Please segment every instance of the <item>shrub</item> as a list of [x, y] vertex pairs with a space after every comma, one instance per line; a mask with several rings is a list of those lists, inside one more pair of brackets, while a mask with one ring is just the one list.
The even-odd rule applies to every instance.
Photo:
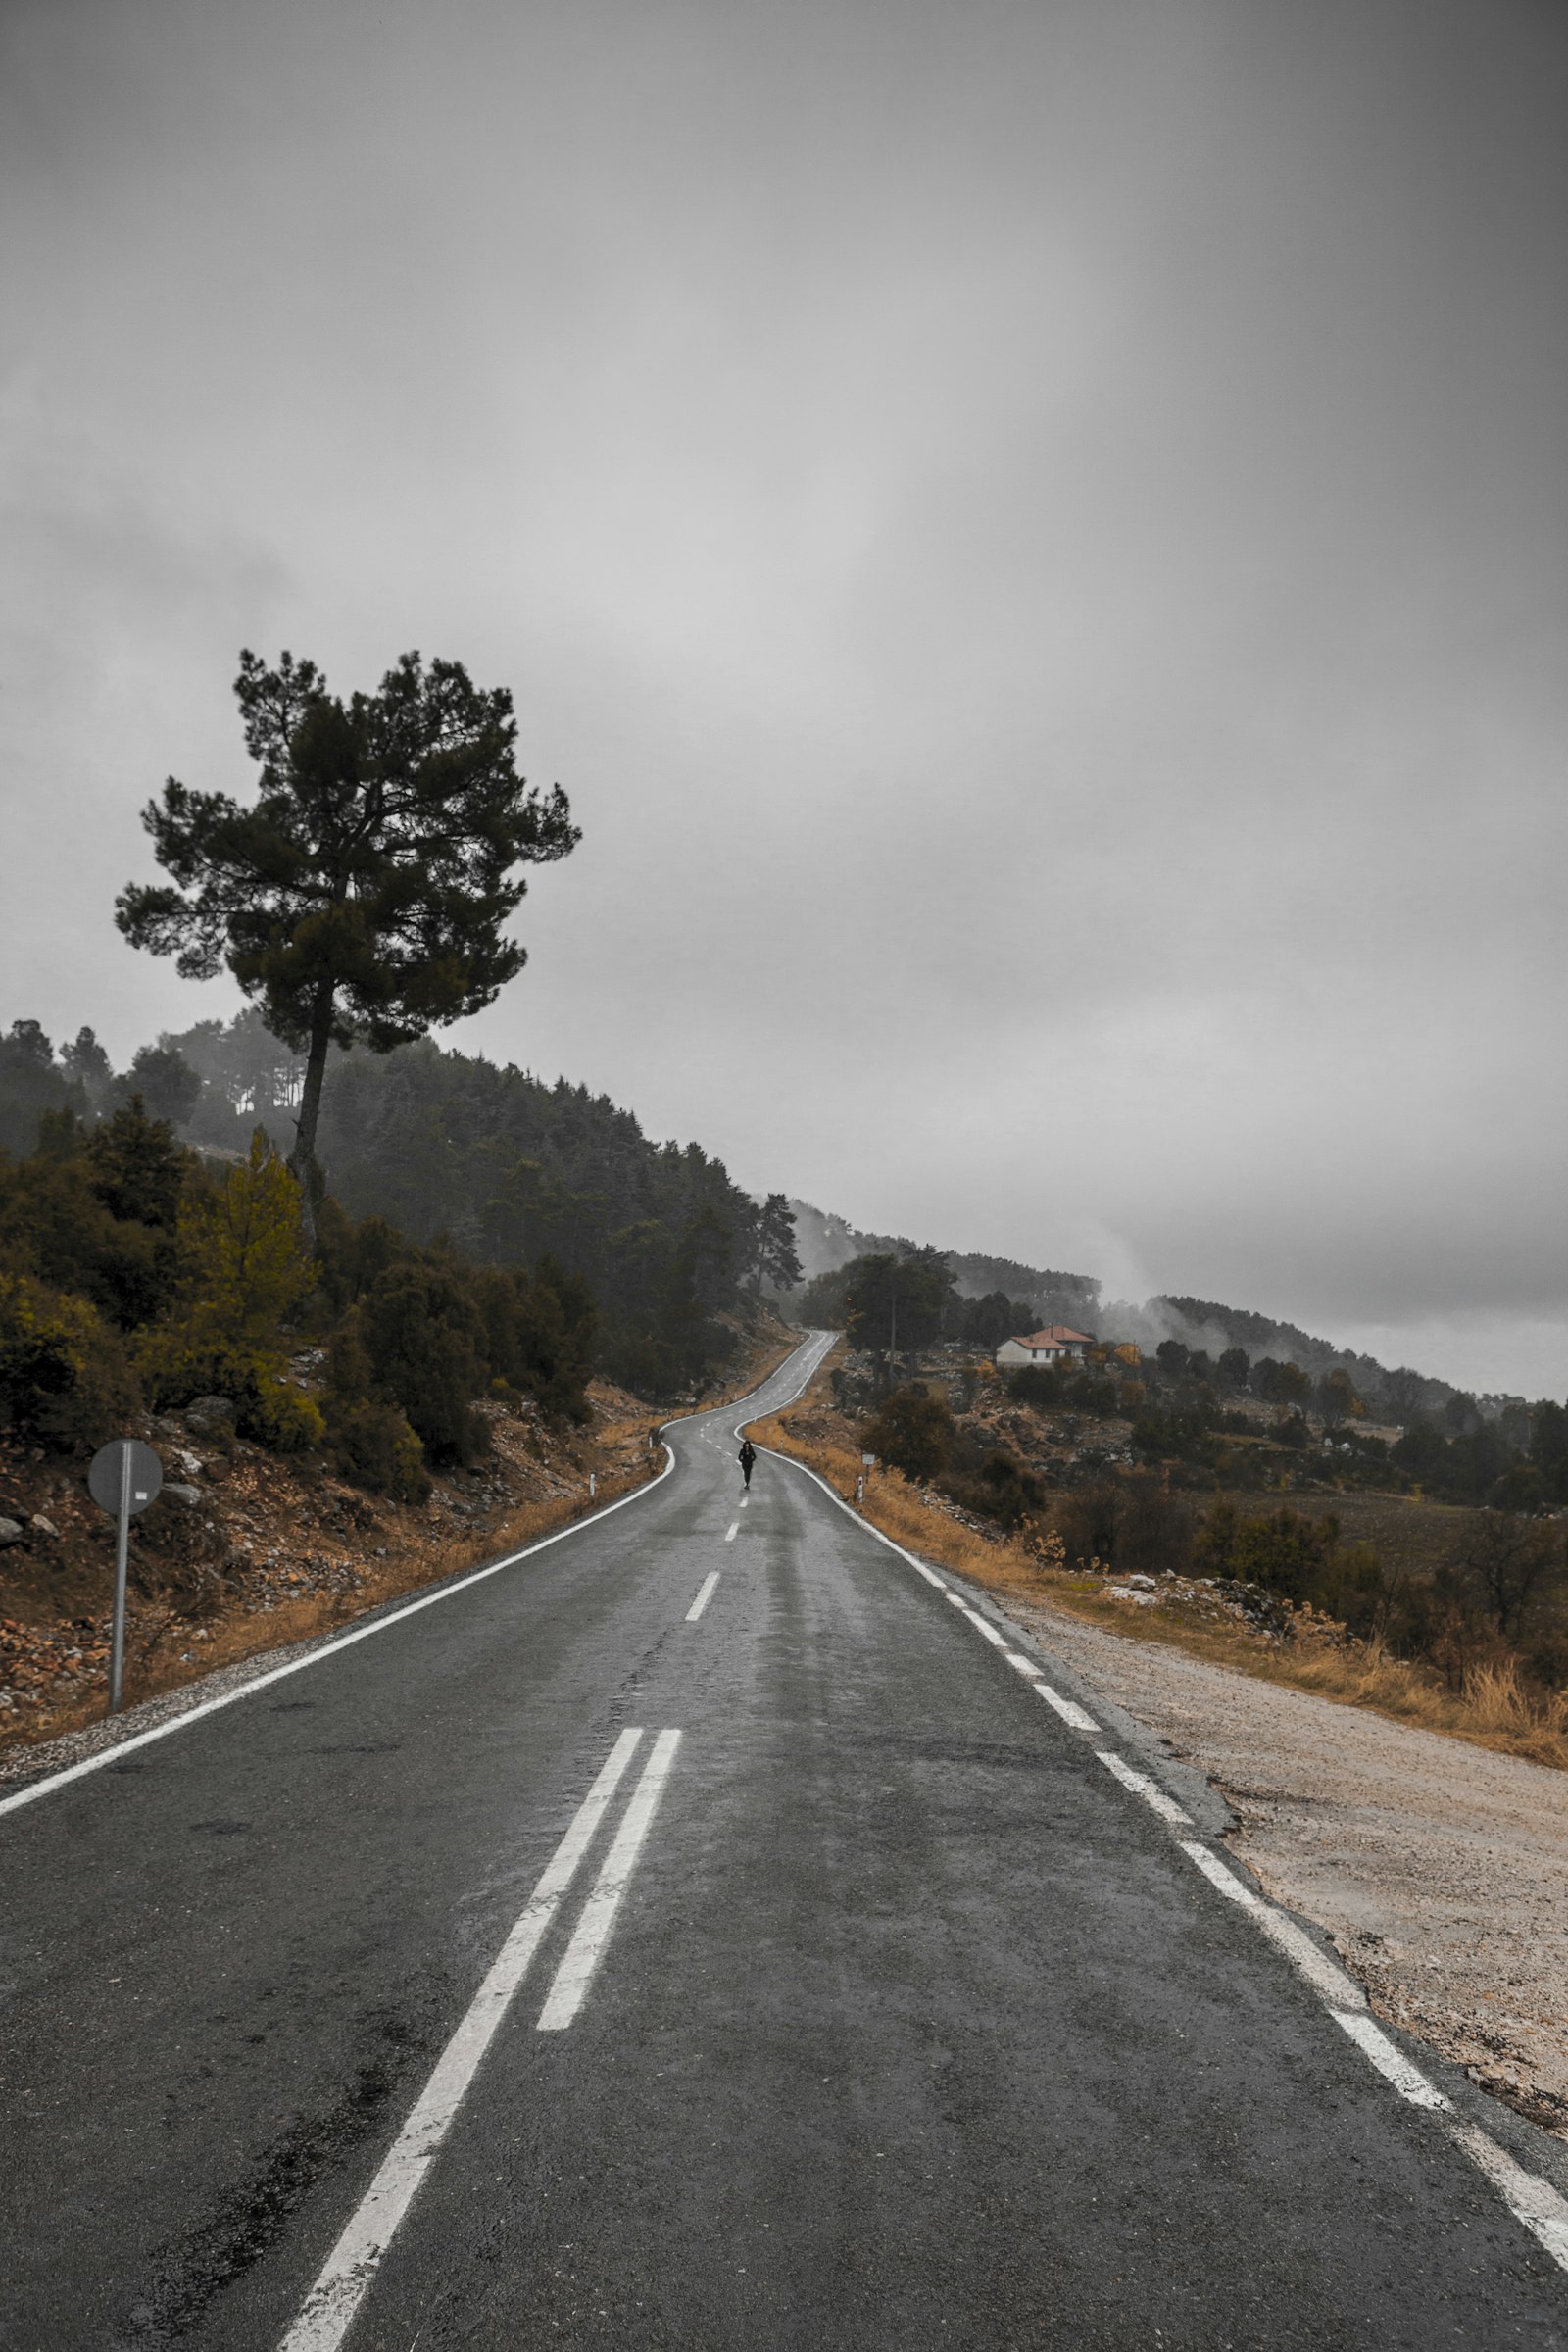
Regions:
[[942, 1491], [966, 1509], [1012, 1531], [1043, 1505], [1046, 1495], [1038, 1478], [1006, 1450], [1000, 1449], [989, 1454], [976, 1475], [950, 1475], [942, 1480]]
[[262, 1377], [253, 1399], [242, 1400], [237, 1426], [239, 1434], [279, 1453], [305, 1452], [321, 1445], [325, 1426], [321, 1410], [308, 1395], [277, 1377]]
[[265, 1348], [274, 1340], [282, 1321], [315, 1285], [315, 1269], [306, 1242], [301, 1190], [297, 1180], [276, 1155], [263, 1127], [254, 1130], [248, 1159], [227, 1169], [218, 1188], [189, 1193], [181, 1206], [180, 1229], [194, 1266], [199, 1299], [194, 1316], [199, 1328], [225, 1342]]
[[140, 1402], [134, 1374], [122, 1344], [85, 1300], [62, 1295], [26, 1277], [0, 1277], [0, 1418], [20, 1434], [58, 1451], [101, 1444], [122, 1428]]
[[418, 1503], [429, 1495], [430, 1486], [419, 1439], [397, 1407], [371, 1397], [354, 1398], [329, 1391], [326, 1398], [325, 1439], [329, 1461], [341, 1475], [370, 1492], [387, 1494], [400, 1500]]
[[1122, 1572], [1185, 1570], [1193, 1542], [1194, 1512], [1186, 1497], [1171, 1492], [1162, 1476], [1145, 1469], [1124, 1479], [1102, 1478], [1064, 1494], [1056, 1509], [1056, 1524], [1068, 1556], [1084, 1564], [1094, 1559]]
[[1187, 1567], [1194, 1534], [1195, 1512], [1190, 1502], [1152, 1471], [1133, 1472], [1123, 1491], [1122, 1508], [1114, 1531], [1113, 1557], [1120, 1571], [1183, 1571]]
[[258, 1349], [202, 1338], [186, 1327], [169, 1326], [146, 1335], [138, 1351], [143, 1382], [154, 1410], [177, 1409], [203, 1396], [218, 1395], [233, 1400], [237, 1434], [280, 1453], [304, 1450], [320, 1443], [324, 1428], [319, 1410], [310, 1398], [281, 1379], [278, 1359]]
[[1243, 1518], [1230, 1501], [1222, 1499], [1206, 1514], [1194, 1547], [1198, 1572], [1261, 1585], [1291, 1600], [1324, 1605], [1334, 1584], [1340, 1526], [1332, 1513], [1317, 1519], [1283, 1507], [1271, 1515]]
[[584, 1389], [591, 1370], [596, 1310], [589, 1288], [580, 1276], [567, 1275], [547, 1255], [531, 1279], [523, 1269], [486, 1272], [477, 1279], [476, 1292], [484, 1326], [485, 1352], [490, 1371], [515, 1393], [533, 1397], [547, 1415], [582, 1422], [590, 1417]]
[[922, 1483], [936, 1476], [951, 1461], [956, 1429], [947, 1404], [918, 1384], [908, 1384], [893, 1392], [861, 1430], [862, 1446], [912, 1483]]
[[488, 1449], [488, 1428], [470, 1401], [484, 1390], [482, 1320], [470, 1290], [454, 1268], [441, 1264], [405, 1263], [389, 1267], [372, 1282], [360, 1308], [360, 1336], [377, 1392], [400, 1406], [433, 1460], [464, 1462]]

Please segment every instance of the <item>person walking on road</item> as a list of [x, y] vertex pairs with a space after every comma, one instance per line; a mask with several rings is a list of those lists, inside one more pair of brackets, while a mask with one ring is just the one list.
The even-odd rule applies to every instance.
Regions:
[[738, 1458], [742, 1468], [745, 1487], [749, 1490], [752, 1473], [757, 1457], [756, 1449], [749, 1438], [744, 1439], [740, 1448]]

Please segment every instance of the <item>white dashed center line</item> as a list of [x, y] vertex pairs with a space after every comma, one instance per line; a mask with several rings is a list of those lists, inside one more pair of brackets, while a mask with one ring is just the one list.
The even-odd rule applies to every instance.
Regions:
[[686, 1623], [694, 1622], [701, 1617], [719, 1580], [718, 1571], [710, 1573], [701, 1586], [686, 1615]]
[[733, 1541], [738, 1533], [739, 1521], [737, 1520], [730, 1525], [726, 1532], [724, 1540], [727, 1543]]

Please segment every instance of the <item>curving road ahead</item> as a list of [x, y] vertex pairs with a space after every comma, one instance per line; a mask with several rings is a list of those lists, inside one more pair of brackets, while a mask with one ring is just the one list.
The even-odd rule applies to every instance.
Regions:
[[[656, 1487], [495, 1571], [468, 1578], [78, 1776], [0, 1799], [3, 2164], [0, 2346], [11, 2352], [197, 2345], [228, 2352], [435, 2352], [444, 2347], [1048, 2347], [1251, 2352], [1253, 2347], [1568, 2348], [1568, 2207], [1550, 2186], [1551, 2143], [1383, 2036], [1320, 1944], [1259, 1899], [1215, 1842], [1215, 1801], [964, 1589], [882, 1544], [801, 1468], [764, 1456], [743, 1508], [730, 1409], [672, 1426], [670, 1470]], [[758, 1394], [760, 1412], [798, 1386], [821, 1339]]]

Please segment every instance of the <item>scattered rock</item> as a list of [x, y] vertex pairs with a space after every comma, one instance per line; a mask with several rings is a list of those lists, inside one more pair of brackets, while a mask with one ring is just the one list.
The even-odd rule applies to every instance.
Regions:
[[34, 1513], [31, 1518], [30, 1527], [33, 1532], [58, 1540], [60, 1531], [53, 1521], [43, 1514]]
[[184, 1419], [188, 1427], [199, 1429], [215, 1429], [226, 1425], [231, 1431], [237, 1419], [237, 1410], [232, 1400], [220, 1396], [213, 1395], [197, 1397], [184, 1408]]
[[162, 1493], [178, 1500], [188, 1506], [196, 1506], [202, 1504], [203, 1498], [200, 1490], [193, 1486], [185, 1483], [170, 1482], [165, 1485]]
[[22, 1542], [24, 1536], [24, 1531], [22, 1525], [15, 1520], [7, 1517], [0, 1517], [0, 1548], [4, 1548]]

